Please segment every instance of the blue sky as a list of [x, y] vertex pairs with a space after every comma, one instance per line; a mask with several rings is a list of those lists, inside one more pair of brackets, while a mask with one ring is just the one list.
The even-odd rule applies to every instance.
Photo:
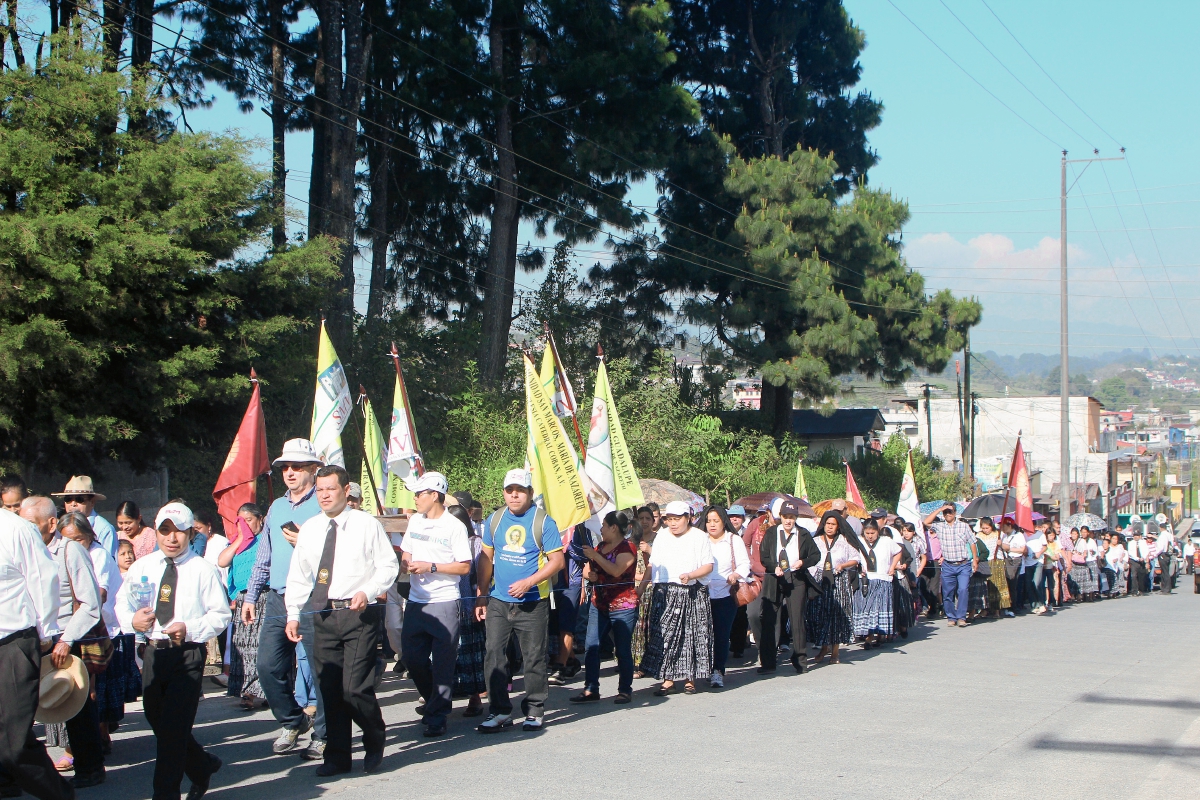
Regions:
[[[867, 38], [861, 86], [885, 103], [882, 125], [869, 136], [881, 159], [869, 180], [910, 202], [913, 214], [903, 236], [908, 263], [926, 275], [928, 287], [981, 298], [985, 319], [974, 335], [974, 348], [1005, 353], [1058, 352], [1059, 159], [1064, 146], [1073, 158], [1119, 155], [1118, 146], [1126, 146], [1129, 161], [1092, 165], [1071, 190], [1069, 231], [1071, 351], [1085, 356], [1125, 348], [1200, 356], [1200, 321], [1189, 317], [1200, 296], [1200, 165], [1190, 145], [1200, 124], [1196, 79], [1200, 57], [1193, 38], [1200, 27], [1200, 4], [990, 0], [970, 0], [847, 0], [846, 7]], [[190, 115], [194, 127], [221, 130], [232, 127], [267, 141], [270, 121], [259, 111], [242, 116], [230, 100], [221, 97], [213, 109]], [[289, 135], [289, 195], [307, 196], [309, 133]], [[639, 204], [654, 201], [651, 186], [640, 186], [631, 199]], [[517, 280], [533, 286], [538, 279], [523, 275]], [[521, 240], [544, 245], [526, 231]]]

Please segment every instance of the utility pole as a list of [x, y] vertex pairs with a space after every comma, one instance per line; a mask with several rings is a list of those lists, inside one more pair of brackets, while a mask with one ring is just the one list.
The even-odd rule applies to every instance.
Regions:
[[963, 470], [965, 475], [968, 468], [967, 457], [967, 440], [965, 420], [965, 413], [963, 393], [963, 384], [961, 378], [961, 370], [960, 365], [956, 360], [956, 380], [957, 402], [959, 416], [960, 438], [960, 454], [962, 458]]
[[978, 406], [977, 401], [980, 397], [980, 393], [973, 393], [970, 395], [971, 401], [971, 409], [969, 439], [969, 444], [971, 455], [970, 469], [972, 481], [974, 481], [974, 468], [975, 450], [974, 446], [975, 432], [975, 422], [978, 411]]
[[933, 456], [932, 437], [933, 438], [932, 426], [931, 403], [931, 386], [928, 382], [923, 385], [924, 393], [924, 397], [926, 405], [927, 425], [927, 454], [931, 460]]
[[[1070, 395], [1068, 344], [1068, 276], [1067, 223], [1067, 194], [1090, 164], [1099, 161], [1124, 161], [1124, 148], [1121, 148], [1122, 157], [1067, 160], [1067, 150], [1062, 150], [1061, 165], [1060, 227], [1060, 406], [1061, 425], [1060, 436], [1061, 441], [1060, 464], [1060, 522], [1064, 522], [1070, 514], [1071, 487], [1070, 480], [1069, 414]], [[1069, 163], [1082, 163], [1086, 164], [1069, 188], [1067, 184], [1067, 167]], [[1100, 151], [1093, 149], [1094, 156]]]
[[964, 467], [971, 482], [975, 480], [973, 465], [974, 465], [973, 438], [974, 423], [973, 416], [973, 403], [971, 391], [971, 356], [970, 335], [968, 329], [965, 335], [964, 348], [964, 370], [963, 393], [965, 400], [965, 418], [966, 444], [964, 456]]

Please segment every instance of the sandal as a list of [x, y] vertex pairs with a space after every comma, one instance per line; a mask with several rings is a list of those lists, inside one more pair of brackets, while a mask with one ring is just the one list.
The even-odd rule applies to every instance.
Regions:
[[696, 685], [690, 681], [685, 683], [684, 689], [684, 693], [688, 695], [693, 695], [697, 693]]
[[663, 682], [654, 692], [653, 694], [658, 697], [664, 697], [669, 695], [675, 687], [674, 682]]
[[72, 756], [65, 756], [53, 765], [58, 772], [68, 772], [74, 770], [74, 762]]
[[646, 673], [642, 670], [638, 670], [634, 672], [633, 677], [636, 679], [641, 679], [646, 677]]
[[614, 704], [627, 704], [631, 702], [631, 695], [626, 693], [618, 693], [614, 699]]

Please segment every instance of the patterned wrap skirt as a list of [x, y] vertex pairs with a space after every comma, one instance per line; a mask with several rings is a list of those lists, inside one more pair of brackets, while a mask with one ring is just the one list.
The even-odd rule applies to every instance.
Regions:
[[460, 601], [460, 619], [459, 638], [452, 696], [457, 697], [465, 697], [482, 693], [487, 689], [484, 674], [484, 664], [486, 652], [486, 624], [474, 618], [474, 602]]
[[1111, 590], [1115, 594], [1123, 594], [1127, 592], [1128, 584], [1126, 572], [1124, 568], [1110, 571]]
[[[264, 695], [259, 681], [257, 669], [257, 654], [262, 623], [266, 608], [266, 593], [262, 592], [255, 605], [256, 619], [249, 625], [244, 624], [240, 614], [235, 614], [233, 620], [233, 634], [227, 651], [229, 670], [227, 692], [227, 696], [260, 698]], [[238, 602], [239, 608], [245, 592], [238, 594]]]
[[994, 559], [989, 562], [991, 574], [988, 578], [988, 607], [994, 610], [1011, 608], [1011, 597], [1003, 559]]
[[894, 614], [893, 581], [872, 579], [869, 582], [868, 594], [854, 613], [854, 636], [865, 636], [871, 634], [890, 635], [894, 634]]
[[96, 676], [95, 687], [99, 722], [105, 723], [119, 723], [124, 717], [124, 703], [136, 701], [141, 694], [142, 678], [136, 662], [134, 634], [124, 634], [112, 637], [114, 648], [112, 660], [104, 672]]
[[897, 631], [906, 631], [913, 626], [915, 619], [915, 610], [913, 594], [908, 583], [907, 573], [898, 573], [893, 582], [893, 602], [894, 624]]
[[1090, 594], [1099, 592], [1098, 572], [1094, 563], [1078, 564], [1073, 563], [1068, 577], [1070, 590], [1073, 595]]
[[988, 576], [975, 572], [970, 576], [968, 587], [968, 611], [982, 613], [988, 611], [988, 593], [989, 584]]
[[831, 580], [827, 579], [822, 582], [823, 592], [817, 597], [808, 601], [806, 608], [806, 623], [809, 643], [819, 647], [826, 647], [835, 643], [842, 644], [850, 644], [852, 640], [853, 626], [853, 603], [850, 576], [844, 571]]
[[649, 618], [649, 634], [641, 664], [642, 671], [659, 680], [695, 680], [709, 678], [712, 668], [713, 644], [713, 628], [710, 599], [707, 587], [699, 584], [684, 585], [671, 583], [657, 584], [653, 584]]
[[649, 639], [650, 611], [653, 594], [653, 588], [648, 586], [639, 599], [638, 617], [634, 630], [632, 640], [632, 650], [633, 662], [639, 670], [646, 671], [641, 665], [643, 661], [646, 645]]

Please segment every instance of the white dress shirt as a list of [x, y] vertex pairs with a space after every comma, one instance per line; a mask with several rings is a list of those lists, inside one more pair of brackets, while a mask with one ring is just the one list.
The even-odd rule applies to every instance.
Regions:
[[1149, 556], [1149, 549], [1144, 540], [1136, 539], [1130, 539], [1127, 550], [1129, 559], [1144, 563]]
[[720, 540], [713, 540], [709, 537], [710, 546], [715, 561], [715, 565], [709, 585], [710, 599], [721, 599], [729, 596], [731, 587], [728, 583], [728, 578], [735, 573], [739, 575], [743, 581], [750, 575], [750, 562], [747, 549], [741, 537], [726, 531]]
[[10, 511], [0, 508], [0, 608], [5, 610], [0, 616], [0, 638], [31, 628], [36, 627], [39, 639], [46, 639], [60, 632], [58, 621], [60, 587], [58, 566], [48, 552], [36, 527]]
[[[390, 540], [378, 520], [365, 512], [347, 507], [333, 520], [337, 525], [337, 537], [328, 595], [330, 600], [350, 600], [357, 592], [363, 592], [370, 602], [387, 591], [395, 581], [399, 571], [399, 565]], [[322, 513], [309, 519], [300, 528], [288, 575], [285, 598], [288, 622], [298, 621], [301, 611], [310, 598], [331, 519]]]
[[[167, 626], [180, 621], [186, 627], [185, 642], [205, 643], [227, 628], [231, 620], [230, 604], [220, 574], [213, 565], [187, 548], [175, 561], [177, 573], [173, 618]], [[136, 610], [129, 596], [129, 590], [132, 585], [141, 583], [144, 575], [153, 590], [150, 610], [154, 610], [157, 602], [159, 585], [166, 567], [166, 557], [161, 550], [156, 550], [135, 562], [126, 573], [124, 582], [117, 595], [116, 611], [122, 630], [134, 632], [133, 621]], [[165, 639], [162, 626], [156, 620], [152, 629], [144, 634], [150, 639]]]
[[116, 595], [122, 584], [122, 578], [116, 562], [99, 541], [94, 540], [88, 552], [99, 589], [106, 593], [101, 609], [101, 615], [110, 636], [118, 636], [122, 631], [115, 612]]

